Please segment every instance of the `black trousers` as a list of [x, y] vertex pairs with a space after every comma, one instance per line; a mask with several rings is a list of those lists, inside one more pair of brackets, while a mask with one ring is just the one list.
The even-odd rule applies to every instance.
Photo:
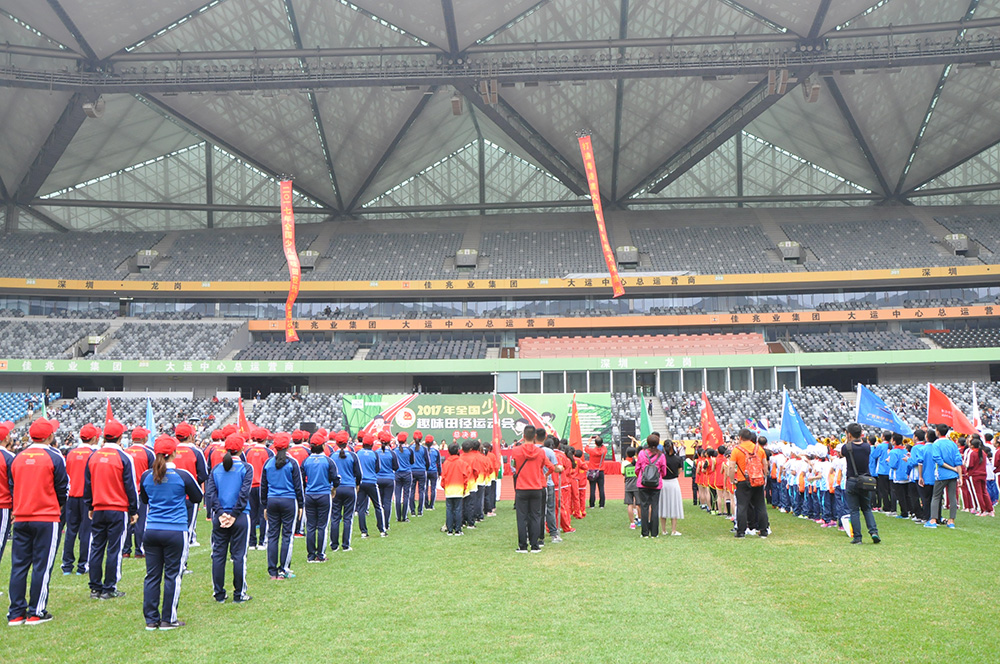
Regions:
[[418, 515], [422, 515], [424, 507], [426, 503], [427, 479], [427, 473], [423, 470], [411, 471], [411, 487], [409, 505], [410, 513]]
[[[181, 588], [182, 570], [187, 557], [189, 540], [187, 531], [178, 531], [147, 529], [144, 535], [143, 548], [145, 552], [146, 570], [143, 595], [143, 612], [147, 623], [177, 622], [177, 609]], [[161, 582], [163, 586], [162, 612], [159, 607]]]
[[293, 544], [293, 528], [298, 507], [295, 498], [279, 497], [268, 497], [266, 509], [269, 535], [267, 541], [267, 558], [268, 570], [271, 577], [276, 577], [281, 573], [287, 572], [290, 568]]
[[226, 557], [232, 558], [233, 566], [234, 599], [245, 599], [247, 595], [246, 569], [247, 551], [249, 547], [250, 525], [250, 513], [242, 513], [229, 528], [221, 528], [218, 517], [213, 518], [212, 545], [212, 567], [213, 595], [216, 600], [226, 599], [225, 581]]
[[[35, 616], [41, 616], [46, 610], [50, 577], [57, 555], [60, 526], [59, 522], [46, 522], [25, 521], [14, 523], [12, 544], [9, 592], [10, 607], [8, 613], [8, 619]], [[30, 594], [28, 594], [28, 579], [29, 569], [31, 573]]]
[[363, 483], [358, 487], [356, 511], [358, 515], [360, 529], [363, 534], [368, 535], [366, 515], [368, 507], [369, 501], [373, 504], [376, 517], [376, 522], [379, 532], [385, 532], [386, 519], [383, 513], [382, 500], [377, 485], [372, 483]]
[[898, 505], [898, 515], [905, 517], [909, 517], [911, 514], [909, 502], [908, 489], [909, 483], [899, 483], [893, 482], [892, 487], [895, 501]]
[[642, 536], [658, 537], [659, 529], [659, 502], [660, 490], [639, 486], [637, 492], [637, 497], [639, 505], [640, 515], [641, 532]]
[[332, 503], [332, 497], [330, 493], [324, 494], [305, 494], [304, 499], [304, 518], [306, 530], [306, 538], [307, 560], [322, 560], [325, 556], [327, 530], [329, 526]]
[[749, 511], [754, 510], [756, 517], [756, 528], [761, 534], [765, 534], [769, 526], [769, 521], [766, 504], [764, 498], [764, 486], [752, 487], [748, 481], [743, 481], [736, 484], [737, 516], [736, 514], [737, 535], [744, 535], [747, 529]]
[[385, 529], [388, 532], [392, 515], [395, 483], [394, 479], [381, 478], [377, 480], [377, 485], [382, 501], [382, 507]]
[[[251, 529], [250, 534], [250, 546], [263, 545], [266, 539], [266, 523], [263, 517], [263, 511], [260, 501], [260, 486], [251, 488], [249, 496]], [[257, 532], [259, 526], [259, 537]]]
[[[920, 500], [923, 511], [922, 518], [926, 521], [931, 519], [931, 506], [934, 490], [934, 484], [924, 484], [920, 489]], [[933, 517], [937, 520], [940, 515], [938, 514]]]
[[911, 515], [919, 519], [923, 519], [923, 511], [922, 507], [920, 485], [916, 482], [910, 482], [907, 484], [908, 504]]
[[436, 498], [436, 487], [439, 476], [437, 472], [427, 472], [427, 487], [425, 499], [425, 509], [433, 509]]
[[888, 475], [877, 475], [876, 478], [878, 498], [878, 502], [882, 510], [886, 512], [892, 512], [896, 510], [895, 498], [892, 491], [891, 482]]
[[[91, 522], [84, 499], [80, 497], [69, 497], [64, 507], [65, 539], [62, 560], [62, 572], [71, 574], [75, 562], [77, 574], [83, 574], [88, 571], [91, 531]], [[79, 557], [75, 557], [76, 543], [79, 538]]]
[[127, 532], [128, 512], [99, 510], [94, 512], [91, 527], [91, 544], [89, 556], [90, 591], [104, 593], [114, 592], [121, 575], [121, 560]]
[[603, 470], [597, 472], [596, 477], [588, 479], [590, 490], [589, 505], [592, 509], [595, 505], [595, 489], [599, 494], [599, 505], [602, 509], [605, 505], [605, 474]]
[[135, 525], [129, 525], [127, 529], [124, 554], [132, 554], [133, 550], [133, 542], [136, 555], [143, 556], [142, 541], [144, 534], [148, 506], [140, 500], [138, 506], [138, 515]]
[[545, 501], [545, 489], [517, 489], [515, 499], [517, 525], [518, 529], [518, 545], [520, 550], [527, 550], [530, 544], [531, 549], [538, 549], [539, 540], [542, 526]]

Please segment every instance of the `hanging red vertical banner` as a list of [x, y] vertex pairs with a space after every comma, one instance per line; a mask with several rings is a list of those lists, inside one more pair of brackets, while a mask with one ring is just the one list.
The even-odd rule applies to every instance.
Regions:
[[280, 182], [280, 199], [282, 242], [290, 277], [290, 285], [285, 307], [285, 330], [286, 342], [293, 342], [300, 341], [293, 323], [293, 307], [300, 289], [301, 273], [301, 266], [296, 248], [293, 206], [293, 190], [292, 181], [286, 180]]
[[624, 288], [618, 272], [616, 258], [611, 247], [607, 231], [601, 202], [595, 158], [590, 135], [579, 136], [579, 142], [592, 202], [597, 221], [603, 255], [609, 272], [614, 298], [624, 295]]

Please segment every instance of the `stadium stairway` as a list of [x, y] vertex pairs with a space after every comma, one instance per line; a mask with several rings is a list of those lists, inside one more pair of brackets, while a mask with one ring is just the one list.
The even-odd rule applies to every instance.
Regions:
[[104, 336], [102, 343], [97, 347], [96, 352], [99, 354], [105, 353], [119, 343], [115, 336], [118, 331], [129, 319], [125, 318], [116, 318], [109, 321], [109, 326]]
[[[152, 269], [149, 273], [156, 274], [163, 270], [163, 266], [168, 265], [171, 259], [169, 258], [170, 252], [180, 233], [179, 231], [172, 231], [164, 235], [156, 244], [148, 249], [158, 252], [161, 259]], [[126, 278], [129, 280], [142, 280], [140, 274], [129, 274]]]
[[669, 438], [675, 436], [680, 432], [668, 431], [668, 424], [665, 415], [663, 406], [660, 400], [657, 396], [646, 396], [647, 403], [652, 403], [653, 413], [650, 419], [651, 431], [655, 431], [660, 432], [662, 438]]

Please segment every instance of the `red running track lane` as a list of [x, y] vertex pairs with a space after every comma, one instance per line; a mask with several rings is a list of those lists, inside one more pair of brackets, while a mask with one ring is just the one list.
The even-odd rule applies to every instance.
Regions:
[[[624, 477], [620, 475], [615, 475], [609, 476], [605, 475], [605, 484], [606, 500], [624, 501]], [[508, 476], [502, 479], [501, 500], [513, 500], [514, 496], [513, 481], [512, 477]], [[691, 500], [693, 496], [691, 488], [691, 482], [690, 478], [680, 478], [682, 494], [684, 500]], [[438, 489], [438, 500], [444, 500], [443, 491]]]

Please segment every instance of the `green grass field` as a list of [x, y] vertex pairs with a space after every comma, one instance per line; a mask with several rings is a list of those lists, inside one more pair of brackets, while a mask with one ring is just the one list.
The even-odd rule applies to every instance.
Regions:
[[[141, 612], [142, 560], [124, 560], [122, 600], [90, 601], [85, 576], [54, 576], [49, 607], [56, 620], [37, 627], [1, 628], [0, 662], [489, 662], [823, 662], [977, 662], [995, 660], [1000, 653], [996, 638], [1000, 574], [993, 558], [1000, 544], [1000, 521], [960, 515], [958, 531], [922, 529], [909, 522], [877, 516], [884, 543], [851, 547], [844, 533], [771, 511], [773, 537], [733, 540], [726, 521], [689, 508], [681, 536], [644, 540], [624, 525], [624, 507], [618, 503], [591, 512], [561, 544], [548, 544], [541, 555], [515, 555], [514, 512], [502, 501], [498, 514], [461, 539], [441, 534], [443, 506], [408, 524], [395, 524], [388, 539], [354, 539], [354, 552], [333, 554], [326, 565], [306, 565], [303, 540], [296, 540], [293, 566], [299, 577], [285, 582], [268, 581], [264, 552], [250, 551], [248, 578], [254, 600], [246, 605], [216, 604], [211, 595], [209, 546], [192, 549], [190, 574], [184, 578], [179, 617], [189, 625], [173, 632], [146, 632]], [[0, 569], [6, 604], [9, 552]], [[200, 540], [209, 543], [208, 522], [201, 522]]]

